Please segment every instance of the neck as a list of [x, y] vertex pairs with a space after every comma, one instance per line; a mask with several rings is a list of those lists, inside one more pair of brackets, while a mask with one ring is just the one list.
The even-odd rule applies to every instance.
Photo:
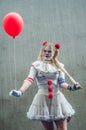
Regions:
[[44, 63], [48, 64], [52, 64], [52, 60], [43, 60]]

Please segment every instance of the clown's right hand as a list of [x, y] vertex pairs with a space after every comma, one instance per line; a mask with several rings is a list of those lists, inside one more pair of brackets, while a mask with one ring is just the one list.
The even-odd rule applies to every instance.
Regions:
[[17, 90], [13, 89], [15, 90], [11, 90], [9, 93], [10, 96], [20, 97], [23, 93], [21, 91]]

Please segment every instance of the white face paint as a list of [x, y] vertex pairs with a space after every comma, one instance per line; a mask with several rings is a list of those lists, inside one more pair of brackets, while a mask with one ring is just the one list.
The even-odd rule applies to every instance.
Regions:
[[53, 49], [52, 49], [48, 46], [47, 45], [43, 51], [43, 58], [45, 61], [49, 61], [52, 60], [53, 56], [54, 56], [54, 52]]

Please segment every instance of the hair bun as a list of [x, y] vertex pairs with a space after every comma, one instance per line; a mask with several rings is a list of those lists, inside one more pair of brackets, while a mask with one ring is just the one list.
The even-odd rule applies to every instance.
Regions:
[[43, 46], [49, 43], [46, 41], [45, 40], [42, 44]]
[[60, 49], [60, 44], [58, 43], [55, 44], [56, 49]]

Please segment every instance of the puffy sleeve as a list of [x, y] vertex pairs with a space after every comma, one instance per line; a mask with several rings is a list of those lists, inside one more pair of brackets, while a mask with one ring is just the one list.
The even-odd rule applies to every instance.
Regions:
[[27, 82], [33, 83], [34, 80], [36, 76], [37, 70], [36, 71], [35, 67], [33, 63], [30, 68], [29, 74], [28, 75], [26, 79], [24, 80]]

